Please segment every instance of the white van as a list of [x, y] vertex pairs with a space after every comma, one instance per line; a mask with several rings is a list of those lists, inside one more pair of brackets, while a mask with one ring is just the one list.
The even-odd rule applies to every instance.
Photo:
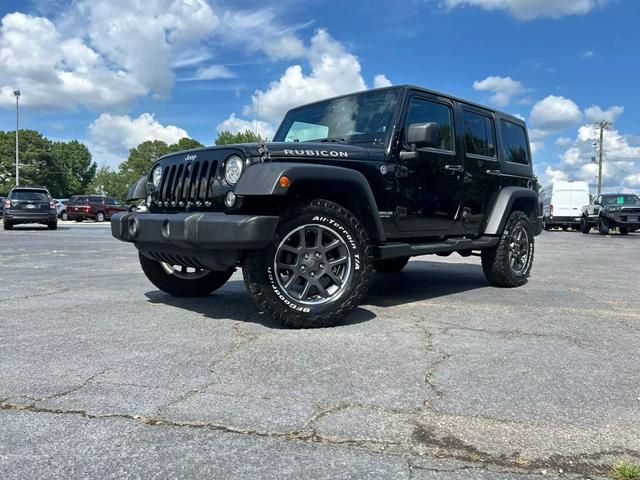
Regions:
[[551, 228], [558, 227], [565, 229], [573, 227], [577, 228], [580, 225], [582, 208], [590, 203], [590, 196], [588, 182], [578, 181], [571, 182], [563, 181], [558, 181], [542, 189], [540, 197], [541, 198], [543, 214], [543, 225], [545, 230], [550, 230]]

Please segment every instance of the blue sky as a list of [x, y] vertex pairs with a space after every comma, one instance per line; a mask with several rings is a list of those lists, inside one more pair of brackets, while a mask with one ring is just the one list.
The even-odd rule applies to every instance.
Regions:
[[127, 149], [145, 139], [156, 138], [171, 141], [185, 134], [211, 145], [219, 128], [241, 129], [254, 124], [256, 100], [260, 91], [259, 128], [264, 135], [273, 131], [286, 108], [322, 97], [387, 84], [413, 83], [474, 100], [521, 116], [529, 122], [537, 172], [544, 182], [563, 179], [583, 179], [594, 183], [595, 167], [591, 162], [594, 137], [593, 122], [604, 118], [614, 123], [605, 138], [605, 184], [609, 190], [640, 190], [640, 95], [637, 91], [640, 2], [627, 0], [422, 0], [334, 2], [327, 0], [288, 1], [142, 0], [3, 1], [0, 5], [0, 130], [15, 129], [13, 88], [22, 89], [22, 128], [35, 128], [54, 140], [78, 138], [86, 142], [99, 163], [115, 166], [127, 156]]

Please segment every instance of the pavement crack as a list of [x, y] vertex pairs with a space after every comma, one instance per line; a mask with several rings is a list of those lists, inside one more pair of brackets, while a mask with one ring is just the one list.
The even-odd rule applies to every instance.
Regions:
[[424, 382], [433, 393], [433, 397], [425, 400], [424, 405], [428, 408], [433, 401], [442, 397], [445, 393], [433, 382], [433, 376], [436, 370], [450, 358], [449, 353], [437, 350], [435, 346], [435, 342], [433, 334], [423, 323], [423, 322], [419, 317], [415, 317], [414, 322], [415, 327], [422, 331], [425, 337], [425, 350], [427, 354], [434, 353], [440, 354], [436, 359], [430, 362], [424, 376]]
[[72, 388], [65, 391], [41, 398], [37, 402], [59, 398], [70, 394], [82, 389], [86, 387], [96, 379], [112, 369], [108, 368], [94, 374], [84, 381], [78, 385]]

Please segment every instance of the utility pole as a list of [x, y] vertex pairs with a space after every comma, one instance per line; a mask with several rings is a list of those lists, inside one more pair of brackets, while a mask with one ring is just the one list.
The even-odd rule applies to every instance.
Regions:
[[15, 182], [16, 186], [19, 186], [19, 104], [20, 90], [15, 90], [13, 93], [16, 98], [16, 134], [15, 157]]
[[603, 166], [604, 144], [604, 130], [609, 128], [611, 125], [611, 123], [606, 121], [607, 120], [603, 120], [596, 124], [600, 129], [599, 134], [599, 149], [598, 172], [598, 186], [597, 190], [598, 196], [602, 191], [602, 170]]

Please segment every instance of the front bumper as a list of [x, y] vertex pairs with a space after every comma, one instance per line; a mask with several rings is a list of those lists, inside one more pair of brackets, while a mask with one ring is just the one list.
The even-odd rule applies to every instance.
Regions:
[[186, 249], [241, 250], [260, 249], [266, 247], [272, 240], [279, 220], [278, 216], [234, 215], [226, 215], [222, 213], [191, 213], [159, 214], [140, 212], [114, 214], [111, 220], [112, 235], [119, 240], [141, 244], [153, 244], [166, 247], [173, 246]]
[[610, 226], [615, 227], [615, 226], [627, 228], [631, 230], [635, 230], [640, 229], [640, 214], [636, 213], [632, 213], [628, 214], [627, 213], [621, 214], [603, 213], [602, 216], [606, 219]]
[[558, 216], [553, 216], [546, 220], [546, 223], [551, 226], [578, 226], [581, 222], [581, 216], [579, 215], [570, 217]]

